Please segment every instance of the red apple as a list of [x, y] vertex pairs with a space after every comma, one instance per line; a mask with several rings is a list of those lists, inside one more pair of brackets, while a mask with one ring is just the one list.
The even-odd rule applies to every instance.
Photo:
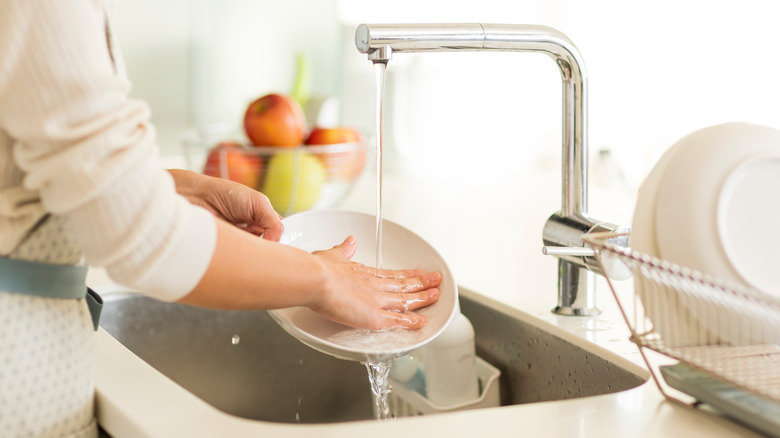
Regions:
[[306, 125], [303, 111], [297, 102], [286, 96], [278, 94], [268, 94], [256, 100], [249, 105], [245, 113], [244, 122], [245, 132], [253, 144], [260, 146], [294, 147], [302, 144], [304, 138]]
[[229, 179], [255, 189], [259, 186], [262, 167], [262, 163], [260, 157], [247, 152], [239, 144], [232, 142], [222, 142], [210, 151], [205, 164], [203, 173], [206, 175]]
[[[329, 128], [315, 127], [308, 136], [305, 144], [313, 148], [312, 152], [322, 160], [326, 166], [328, 181], [350, 181], [359, 176], [364, 167], [366, 151], [360, 133], [352, 128], [344, 127]], [[316, 148], [320, 145], [342, 144], [345, 143], [353, 143], [355, 147], [344, 150], [329, 150], [325, 148]]]
[[344, 127], [329, 128], [315, 127], [310, 133], [306, 141], [306, 145], [317, 145], [361, 142], [361, 137], [359, 133], [353, 129]]

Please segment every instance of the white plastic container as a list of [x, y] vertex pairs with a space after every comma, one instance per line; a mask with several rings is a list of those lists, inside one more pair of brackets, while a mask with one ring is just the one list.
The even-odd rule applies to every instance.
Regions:
[[480, 397], [479, 380], [477, 371], [474, 334], [474, 329], [468, 318], [461, 314], [457, 314], [443, 333], [426, 345], [424, 356], [424, 368], [426, 395], [429, 400], [437, 405], [446, 407], [470, 402]]

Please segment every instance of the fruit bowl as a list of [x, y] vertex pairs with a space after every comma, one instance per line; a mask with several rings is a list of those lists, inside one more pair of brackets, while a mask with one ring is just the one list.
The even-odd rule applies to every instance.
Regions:
[[189, 169], [209, 175], [229, 179], [256, 189], [269, 197], [274, 208], [280, 215], [285, 216], [311, 209], [333, 208], [348, 195], [356, 180], [360, 177], [366, 162], [366, 148], [362, 142], [353, 142], [318, 145], [303, 145], [291, 147], [265, 146], [255, 146], [234, 132], [226, 132], [218, 127], [210, 127], [205, 129], [189, 131], [182, 136], [182, 143]]

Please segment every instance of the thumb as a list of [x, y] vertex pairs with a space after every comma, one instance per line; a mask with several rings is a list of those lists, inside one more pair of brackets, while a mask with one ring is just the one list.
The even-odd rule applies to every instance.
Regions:
[[340, 244], [333, 247], [332, 249], [336, 251], [348, 260], [352, 258], [356, 252], [357, 246], [357, 242], [354, 236], [350, 235]]

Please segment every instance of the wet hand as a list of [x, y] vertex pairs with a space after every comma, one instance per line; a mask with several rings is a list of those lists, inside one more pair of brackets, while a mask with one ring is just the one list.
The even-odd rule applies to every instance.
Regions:
[[427, 317], [407, 311], [419, 309], [435, 303], [439, 298], [440, 292], [439, 288], [442, 278], [441, 273], [418, 270], [396, 270], [378, 269], [350, 261], [357, 249], [357, 242], [353, 236], [349, 236], [344, 242], [328, 250], [314, 252], [325, 268], [325, 292], [317, 297], [317, 301], [309, 306], [315, 311], [327, 318], [346, 325], [367, 329], [400, 328], [417, 329], [423, 327], [427, 321]]

